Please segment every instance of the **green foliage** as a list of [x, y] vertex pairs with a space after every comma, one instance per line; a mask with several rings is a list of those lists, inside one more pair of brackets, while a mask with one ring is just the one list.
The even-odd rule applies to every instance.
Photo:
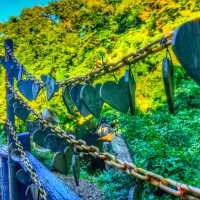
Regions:
[[134, 183], [132, 178], [125, 174], [120, 172], [113, 169], [110, 169], [98, 176], [96, 180], [100, 188], [102, 188], [105, 194], [106, 199], [113, 200], [126, 200], [128, 195], [129, 190], [133, 184]]
[[[44, 7], [38, 7], [23, 10], [21, 17], [13, 17], [6, 23], [0, 25], [0, 55], [4, 54], [3, 42], [5, 38], [13, 38], [15, 45], [15, 55], [24, 66], [39, 79], [41, 74], [50, 74], [57, 80], [64, 80], [79, 75], [83, 75], [93, 69], [97, 61], [102, 59], [106, 62], [113, 62], [165, 34], [172, 30], [181, 24], [200, 15], [199, 10], [200, 6], [199, 1], [190, 0], [186, 1], [162, 0], [158, 1], [140, 0], [61, 0]], [[137, 113], [133, 116], [116, 112], [108, 106], [104, 106], [103, 115], [111, 121], [117, 119], [119, 120], [118, 130], [126, 140], [137, 165], [168, 177], [194, 185], [200, 186], [199, 133], [200, 97], [199, 86], [193, 82], [179, 65], [174, 56], [172, 55], [175, 65], [176, 101], [177, 111], [173, 116], [168, 113], [162, 80], [161, 63], [164, 53], [160, 53], [152, 56], [131, 66], [137, 83], [136, 99]], [[86, 174], [82, 175], [97, 183], [105, 192], [108, 200], [125, 199], [129, 189], [133, 181], [123, 174], [111, 170], [111, 173], [105, 171], [101, 174], [91, 178]], [[43, 91], [37, 100], [30, 104], [36, 109], [41, 110], [45, 107], [51, 107], [59, 117], [61, 127], [74, 131], [77, 123], [82, 123], [85, 119], [81, 118], [77, 119], [70, 116], [61, 100], [61, 92], [60, 90], [50, 102], [46, 102]], [[0, 66], [0, 88], [1, 92], [0, 103], [0, 123], [5, 123], [5, 72]], [[165, 200], [173, 198], [146, 184], [144, 190], [144, 199], [161, 199]], [[49, 166], [52, 155], [48, 153], [41, 154], [34, 149], [34, 154]], [[104, 82], [113, 78], [111, 74], [100, 78], [95, 82]], [[18, 131], [25, 131], [24, 124], [16, 119]], [[0, 130], [0, 142], [5, 142], [5, 137]], [[115, 75], [121, 77], [125, 70], [121, 70]]]
[[5, 144], [7, 141], [6, 135], [4, 130], [3, 129], [3, 125], [0, 125], [0, 144]]
[[130, 28], [131, 28], [135, 27], [141, 24], [142, 22], [139, 17], [138, 18], [139, 12], [135, 9], [133, 10], [129, 10], [122, 12], [124, 13], [119, 13], [115, 18], [116, 22], [118, 23], [118, 27], [116, 31], [118, 33], [123, 33], [129, 29]]
[[[118, 132], [121, 132], [130, 148], [133, 158], [137, 166], [144, 168], [159, 174], [165, 177], [169, 177], [178, 181], [193, 185], [200, 186], [200, 161], [199, 156], [200, 148], [199, 144], [200, 137], [198, 133], [200, 125], [199, 120], [200, 111], [198, 106], [200, 102], [199, 90], [199, 86], [191, 80], [184, 79], [176, 85], [176, 100], [177, 110], [174, 115], [170, 115], [166, 106], [162, 106], [152, 112], [144, 113], [139, 112], [134, 116], [118, 114], [118, 112], [114, 113], [109, 110], [103, 114], [110, 120], [117, 118], [119, 121]], [[172, 199], [172, 197], [164, 193], [159, 191], [155, 188], [145, 184], [144, 195], [144, 199], [160, 199], [160, 195], [164, 199]], [[175, 75], [177, 78], [185, 73], [177, 70]]]
[[107, 0], [106, 2], [109, 4], [113, 4], [114, 5], [122, 2], [122, 0]]
[[51, 168], [51, 164], [53, 157], [53, 153], [52, 153], [48, 151], [43, 151], [36, 148], [32, 148], [32, 152], [34, 156], [36, 156], [42, 163], [43, 161], [43, 163], [46, 167]]

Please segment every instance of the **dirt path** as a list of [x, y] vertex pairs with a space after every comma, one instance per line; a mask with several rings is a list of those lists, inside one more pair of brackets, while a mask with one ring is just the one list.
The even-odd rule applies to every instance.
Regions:
[[[66, 185], [72, 189], [70, 190], [72, 190], [77, 193], [80, 198], [84, 200], [105, 200], [105, 198], [102, 192], [93, 184], [85, 180], [80, 180], [80, 186], [78, 187], [76, 187], [73, 177], [65, 176], [61, 174], [57, 173], [55, 173], [59, 178], [63, 180]], [[110, 148], [109, 147], [105, 147], [107, 148], [111, 149], [112, 153], [116, 155], [117, 158], [122, 160], [125, 161], [132, 162], [131, 156], [129, 152], [128, 148], [125, 142], [121, 136], [115, 136], [115, 137], [110, 145]]]
[[75, 184], [74, 179], [73, 177], [65, 176], [61, 174], [57, 173], [55, 173], [56, 175], [57, 176], [72, 190], [76, 193], [77, 193], [80, 198], [84, 200], [105, 200], [105, 198], [102, 192], [93, 184], [88, 182], [89, 181], [84, 180], [80, 180], [80, 186], [77, 187]]

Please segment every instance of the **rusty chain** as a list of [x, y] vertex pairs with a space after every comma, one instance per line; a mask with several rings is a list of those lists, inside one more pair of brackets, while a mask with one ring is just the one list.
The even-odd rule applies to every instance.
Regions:
[[[171, 41], [172, 33], [170, 33], [165, 36], [153, 42], [140, 49], [135, 52], [130, 53], [122, 58], [115, 62], [112, 62], [108, 64], [104, 63], [101, 63], [98, 67], [87, 74], [83, 76], [79, 76], [74, 78], [68, 79], [64, 81], [59, 81], [58, 83], [60, 88], [67, 85], [76, 84], [87, 81], [91, 81], [96, 78], [106, 74], [111, 73], [120, 69], [121, 68], [130, 64], [136, 63], [138, 61], [148, 56], [148, 55], [156, 53], [164, 49], [170, 45], [171, 45]], [[164, 37], [166, 40], [165, 45], [160, 45], [160, 44], [163, 39]], [[156, 47], [154, 46], [157, 45]]]
[[11, 122], [7, 121], [6, 124], [7, 127], [11, 136], [15, 146], [16, 146], [16, 149], [19, 154], [21, 158], [21, 160], [25, 166], [30, 175], [30, 177], [32, 181], [38, 188], [40, 198], [44, 200], [47, 200], [47, 194], [42, 185], [39, 179], [30, 162], [27, 156], [25, 151], [24, 150], [22, 143], [18, 140], [18, 138], [16, 134], [15, 128], [13, 126]]
[[[166, 35], [166, 36], [156, 40], [153, 42], [140, 49], [135, 52], [130, 53], [122, 58], [115, 62], [107, 63], [109, 64], [103, 63], [99, 64], [97, 67], [90, 72], [83, 76], [79, 76], [65, 80], [66, 81], [58, 81], [57, 83], [59, 88], [68, 85], [78, 84], [83, 82], [90, 81], [91, 81], [96, 78], [106, 74], [111, 73], [118, 70], [123, 67], [136, 62], [148, 56], [148, 55], [156, 53], [164, 49], [170, 45], [171, 43], [171, 38], [173, 33], [170, 33]], [[44, 87], [44, 83], [40, 80], [38, 80], [30, 73], [20, 64], [19, 64], [17, 60], [8, 47], [7, 50], [8, 54], [15, 64], [19, 67], [23, 67], [25, 73], [27, 77], [28, 78], [37, 82], [40, 86], [40, 87]], [[160, 45], [160, 44], [163, 39], [163, 38], [166, 40], [164, 45]]]
[[165, 178], [164, 177], [147, 170], [138, 167], [134, 164], [132, 163], [124, 162], [118, 159], [113, 155], [107, 152], [102, 152], [95, 146], [91, 145], [91, 146], [87, 145], [85, 141], [83, 140], [77, 140], [74, 135], [71, 135], [67, 133], [67, 132], [60, 128], [48, 123], [46, 120], [44, 120], [41, 114], [37, 112], [21, 99], [21, 97], [17, 94], [9, 83], [6, 84], [8, 84], [8, 88], [13, 92], [15, 98], [39, 120], [39, 122], [46, 126], [51, 128], [53, 132], [57, 133], [60, 137], [64, 139], [69, 143], [73, 145], [81, 152], [86, 153], [96, 158], [98, 158], [104, 160], [106, 164], [124, 172], [125, 172], [131, 176], [141, 180], [149, 183], [174, 196], [179, 197], [186, 200], [200, 200], [200, 188], [195, 187], [185, 184], [180, 183], [171, 179]]

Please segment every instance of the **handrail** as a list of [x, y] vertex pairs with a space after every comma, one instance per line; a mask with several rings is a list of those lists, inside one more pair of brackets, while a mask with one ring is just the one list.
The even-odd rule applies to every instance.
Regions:
[[74, 145], [80, 152], [87, 153], [93, 157], [98, 158], [105, 161], [105, 163], [111, 166], [128, 174], [129, 175], [141, 180], [149, 183], [174, 196], [179, 197], [190, 200], [200, 200], [200, 188], [185, 184], [176, 181], [162, 176], [142, 168], [137, 167], [134, 163], [130, 163], [122, 161], [115, 156], [107, 152], [102, 152], [95, 146], [88, 146], [84, 140], [77, 140], [74, 135], [71, 135], [64, 130], [58, 127], [51, 124], [44, 119], [41, 114], [37, 112], [20, 97], [8, 83], [8, 87], [14, 94], [14, 98], [16, 99], [34, 115], [37, 119], [41, 123], [46, 127], [51, 127], [52, 131], [56, 133], [70, 144]]
[[[79, 151], [105, 161], [106, 164], [111, 166], [128, 174], [129, 175], [141, 180], [149, 183], [174, 196], [184, 199], [192, 200], [196, 200], [200, 199], [200, 188], [178, 182], [169, 178], [165, 178], [160, 175], [136, 166], [134, 163], [128, 163], [116, 158], [117, 157], [107, 152], [102, 152], [95, 146], [88, 146], [84, 140], [77, 140], [74, 135], [70, 135], [64, 130], [59, 127], [53, 125], [45, 120], [40, 113], [36, 111], [30, 106], [18, 95], [14, 89], [12, 82], [7, 81], [6, 84], [8, 94], [12, 94], [16, 100], [35, 116], [40, 123], [49, 128], [60, 137], [73, 146]], [[97, 63], [96, 68], [90, 72], [83, 76], [79, 76], [63, 81], [58, 81], [58, 86], [61, 87], [69, 85], [77, 84], [83, 82], [90, 81], [105, 74], [114, 72], [127, 65], [135, 63], [151, 54], [156, 53], [166, 48], [172, 44], [172, 40], [173, 32], [149, 44], [135, 52], [133, 52], [127, 55], [115, 62], [108, 63]], [[40, 179], [36, 180], [37, 179], [33, 171], [34, 167], [37, 168], [37, 166], [32, 167], [31, 163], [28, 161], [27, 154], [30, 159], [32, 155], [28, 153], [24, 153], [23, 149], [19, 143], [14, 128], [14, 123], [8, 119], [7, 124], [11, 135], [13, 140], [21, 153], [23, 160], [27, 161], [27, 163], [23, 163], [20, 165], [27, 164], [31, 169], [30, 173], [33, 177], [33, 181], [35, 177], [35, 180], [40, 182]], [[19, 66], [22, 67], [14, 56], [13, 53], [13, 49], [6, 49], [6, 56], [8, 57]], [[36, 80], [41, 86], [45, 86], [43, 82], [35, 79], [36, 78], [24, 69], [25, 72], [28, 77]], [[41, 191], [44, 193], [46, 191]]]

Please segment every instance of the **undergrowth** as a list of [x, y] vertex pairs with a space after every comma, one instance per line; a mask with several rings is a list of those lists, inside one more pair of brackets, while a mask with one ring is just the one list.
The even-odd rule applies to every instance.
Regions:
[[[199, 1], [186, 0], [162, 0], [158, 1], [142, 0], [60, 0], [44, 8], [38, 7], [23, 10], [21, 17], [13, 17], [6, 23], [0, 23], [0, 55], [4, 54], [3, 40], [8, 37], [13, 39], [15, 44], [15, 55], [23, 65], [39, 79], [41, 74], [50, 74], [57, 80], [65, 80], [71, 77], [85, 74], [93, 69], [103, 55], [105, 62], [112, 62], [162, 36], [183, 23], [200, 15], [199, 9], [200, 5]], [[200, 129], [200, 93], [199, 86], [188, 77], [172, 53], [173, 60], [175, 64], [175, 79], [176, 113], [172, 115], [168, 113], [162, 79], [161, 62], [165, 52], [149, 56], [149, 57], [131, 66], [137, 83], [136, 99], [137, 111], [135, 115], [123, 114], [105, 106], [101, 116], [111, 121], [118, 119], [117, 132], [123, 136], [129, 147], [133, 159], [137, 166], [150, 170], [165, 177], [169, 177], [182, 182], [200, 187], [200, 137], [199, 133]], [[96, 184], [103, 190], [108, 200], [123, 200], [127, 199], [128, 192], [134, 181], [126, 175], [112, 170], [101, 172], [94, 176], [88, 175], [85, 171], [81, 176]], [[41, 110], [45, 107], [52, 108], [59, 117], [62, 127], [72, 131], [76, 125], [76, 122], [80, 123], [86, 119], [81, 118], [77, 120], [70, 116], [61, 100], [61, 92], [60, 90], [50, 102], [46, 102], [45, 96], [42, 91], [36, 101], [30, 103], [36, 110]], [[0, 71], [1, 90], [0, 103], [0, 129], [2, 131], [6, 116], [5, 87], [5, 72], [1, 66]], [[166, 200], [174, 198], [145, 183], [143, 192], [144, 200], [159, 199]], [[48, 166], [50, 166], [52, 155], [38, 152], [34, 149], [34, 154]], [[15, 120], [19, 131], [26, 131], [23, 121]], [[107, 75], [95, 81], [102, 82], [113, 79], [112, 75]], [[6, 137], [0, 130], [0, 143], [6, 143]], [[121, 70], [115, 74], [119, 78], [125, 70]]]
[[[176, 88], [175, 92], [176, 100], [176, 114], [169, 114], [166, 103], [155, 110], [144, 113], [138, 112], [133, 116], [116, 112], [109, 110], [104, 112], [104, 116], [111, 120], [118, 118], [118, 131], [124, 138], [128, 145], [134, 161], [137, 166], [154, 172], [168, 178], [168, 177], [180, 182], [200, 187], [200, 159], [199, 155], [200, 151], [200, 137], [199, 133], [200, 129], [200, 123], [199, 119], [200, 113], [200, 93], [199, 86], [186, 75], [183, 70], [178, 69], [175, 74], [176, 78]], [[98, 182], [103, 185], [103, 189], [108, 199], [116, 200], [127, 199], [127, 192], [130, 186], [127, 182], [127, 178], [122, 178], [123, 182], [119, 182], [121, 189], [117, 188], [118, 181], [113, 181], [112, 180], [118, 177], [118, 174], [105, 172], [97, 177]], [[154, 199], [174, 199], [174, 197], [170, 196], [163, 192], [148, 184], [144, 184], [143, 199], [147, 200]], [[115, 196], [116, 192], [124, 195]]]

